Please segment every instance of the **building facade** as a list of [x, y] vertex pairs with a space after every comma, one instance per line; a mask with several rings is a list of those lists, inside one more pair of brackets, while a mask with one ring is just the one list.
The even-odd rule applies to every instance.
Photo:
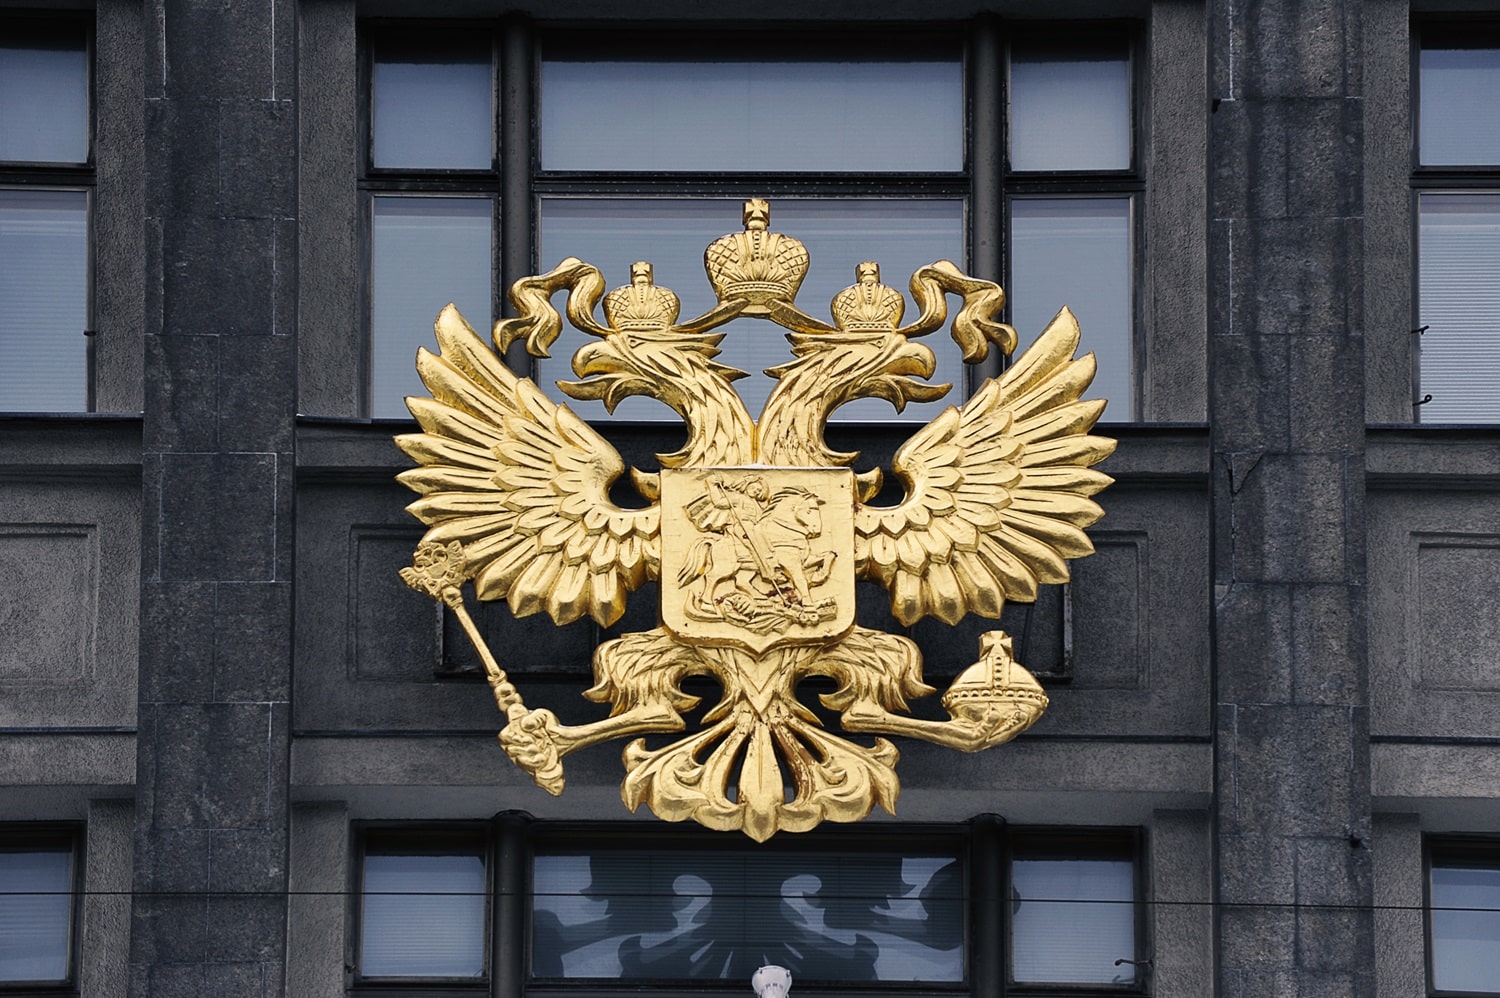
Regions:
[[[761, 962], [788, 965], [800, 991], [918, 995], [1360, 996], [1500, 994], [1500, 430], [1500, 123], [1500, 23], [1492, 6], [1394, 2], [781, 2], [745, 9], [676, 3], [311, 0], [5, 3], [0, 3], [0, 629], [0, 994], [214, 995], [743, 993]], [[1049, 713], [1018, 741], [974, 756], [903, 742], [898, 812], [766, 843], [666, 824], [620, 803], [617, 743], [569, 757], [567, 792], [550, 798], [500, 754], [493, 698], [456, 622], [397, 578], [421, 532], [396, 481], [413, 354], [450, 298], [479, 326], [505, 313], [508, 284], [577, 254], [619, 285], [640, 257], [684, 298], [707, 291], [694, 254], [737, 222], [743, 197], [768, 196], [775, 228], [806, 240], [816, 262], [801, 304], [814, 312], [862, 259], [879, 259], [891, 285], [940, 254], [1006, 286], [1024, 345], [1059, 305], [1072, 304], [1100, 361], [1101, 432], [1119, 439], [1092, 559], [1002, 621], [1051, 697]], [[603, 715], [581, 697], [599, 641], [655, 623], [648, 591], [614, 630], [486, 610], [477, 621], [530, 701], [574, 721]], [[833, 438], [880, 464], [936, 409], [852, 411]], [[630, 463], [648, 470], [682, 433], [648, 407], [596, 418]], [[940, 689], [974, 658], [984, 621], [910, 628]], [[730, 362], [753, 370], [779, 362], [780, 339], [763, 324], [725, 338]], [[941, 376], [969, 388], [952, 347], [934, 343]], [[867, 600], [860, 620], [897, 629], [879, 598]], [[563, 340], [537, 380], [568, 378]]]

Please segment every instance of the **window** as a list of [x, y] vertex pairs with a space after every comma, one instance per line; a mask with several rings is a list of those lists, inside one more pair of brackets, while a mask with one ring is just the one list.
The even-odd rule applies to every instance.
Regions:
[[74, 979], [74, 945], [78, 875], [76, 830], [69, 828], [15, 825], [0, 827], [0, 994], [12, 987], [68, 986]]
[[87, 29], [81, 21], [0, 21], [0, 412], [77, 412], [91, 407], [89, 363], [89, 224], [92, 187], [90, 85]]
[[1500, 995], [1500, 957], [1496, 953], [1495, 942], [1500, 939], [1500, 842], [1475, 840], [1429, 843], [1428, 919], [1430, 986], [1432, 995]]
[[[912, 27], [875, 33], [864, 26], [810, 27], [791, 33], [592, 32], [526, 33], [530, 100], [498, 97], [507, 68], [499, 54], [518, 51], [505, 31], [376, 27], [368, 30], [370, 137], [364, 186], [370, 197], [372, 345], [369, 412], [376, 416], [404, 416], [403, 395], [421, 393], [410, 358], [431, 336], [434, 287], [453, 298], [477, 329], [489, 326], [507, 283], [574, 255], [598, 266], [610, 287], [628, 283], [631, 263], [650, 256], [656, 281], [679, 294], [685, 318], [715, 304], [701, 262], [708, 243], [740, 227], [741, 203], [752, 195], [772, 201], [771, 227], [806, 243], [813, 263], [797, 299], [813, 315], [824, 315], [835, 293], [854, 282], [854, 264], [875, 258], [885, 283], [902, 288], [916, 268], [944, 257], [975, 271], [967, 247], [1001, 232], [1011, 270], [1003, 276], [1023, 338], [1036, 336], [1062, 303], [1072, 304], [1105, 373], [1096, 392], [1116, 400], [1112, 413], [1127, 419], [1132, 406], [1134, 217], [1142, 185], [1134, 151], [1133, 30], [1128, 24], [1066, 30], [1064, 48], [1037, 29], [988, 35], [996, 51], [1008, 53], [1009, 73], [981, 79], [969, 32]], [[759, 372], [788, 359], [781, 331], [752, 318], [729, 323], [719, 360], [752, 374], [736, 385], [754, 413], [773, 383]], [[955, 344], [936, 333], [927, 340], [939, 359], [933, 380], [957, 385], [949, 401], [909, 406], [903, 417], [924, 420], [963, 394], [965, 373]], [[536, 364], [541, 383], [572, 379], [571, 356], [587, 337], [566, 327], [550, 356]], [[840, 418], [887, 419], [896, 415], [887, 403], [864, 399], [840, 410]], [[615, 411], [622, 418], [662, 418], [659, 402], [631, 397]], [[526, 270], [502, 241], [524, 219]], [[975, 148], [976, 134], [997, 145], [1010, 121], [1008, 155]], [[506, 128], [506, 115], [527, 109], [531, 129]], [[502, 148], [499, 135], [530, 135], [528, 149]], [[573, 402], [588, 419], [606, 416], [601, 402]], [[991, 175], [983, 165], [1003, 159], [1009, 167]], [[520, 171], [526, 196], [507, 178]]]
[[1414, 177], [1417, 225], [1417, 325], [1426, 331], [1420, 336], [1419, 417], [1423, 422], [1500, 422], [1500, 272], [1500, 117], [1493, 111], [1500, 100], [1500, 25], [1438, 22], [1419, 25], [1416, 72], [1416, 165]]
[[360, 932], [357, 969], [360, 979], [373, 982], [457, 982], [487, 979], [487, 902], [489, 883], [483, 834], [464, 830], [443, 830], [419, 835], [371, 832], [365, 841], [359, 873]]
[[[985, 980], [1005, 979], [1004, 994], [1016, 996], [1067, 985], [1069, 994], [1139, 993], [1145, 986], [1137, 971], [1140, 935], [1139, 838], [1131, 831], [1010, 830], [989, 818], [972, 825], [850, 831], [778, 837], [763, 845], [697, 830], [497, 822], [491, 843], [470, 829], [362, 828], [356, 988], [404, 985], [485, 993], [490, 973], [522, 978], [528, 994], [549, 995], [603, 988], [743, 992], [753, 971], [768, 962], [786, 966], [800, 986], [835, 992], [897, 991], [967, 995]], [[487, 899], [521, 896], [509, 925]]]

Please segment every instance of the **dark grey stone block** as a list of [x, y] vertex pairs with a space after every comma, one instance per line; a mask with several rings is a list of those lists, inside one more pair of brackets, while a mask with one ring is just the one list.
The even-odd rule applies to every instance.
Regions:
[[146, 172], [145, 211], [149, 216], [161, 218], [180, 218], [220, 215], [219, 185], [220, 101], [202, 96], [181, 96], [168, 99], [150, 99], [145, 102], [146, 133], [155, 139], [149, 144], [149, 168]]
[[1241, 833], [1221, 834], [1218, 839], [1221, 860], [1218, 885], [1220, 901], [1238, 906], [1290, 907], [1296, 901], [1295, 862], [1297, 840], [1281, 834], [1275, 828], [1249, 828]]
[[222, 449], [231, 452], [291, 452], [294, 417], [294, 398], [290, 386], [295, 378], [295, 343], [288, 337], [219, 337], [222, 368], [219, 380], [220, 408], [217, 424]]
[[1224, 968], [1249, 969], [1257, 976], [1281, 968], [1290, 968], [1295, 965], [1296, 917], [1292, 909], [1279, 906], [1244, 905], [1221, 909], [1219, 920], [1220, 965]]
[[155, 829], [152, 835], [152, 846], [146, 857], [148, 865], [138, 878], [138, 883], [146, 885], [144, 889], [153, 892], [186, 896], [200, 894], [210, 888], [210, 832], [204, 829], [167, 829]]
[[259, 963], [279, 960], [284, 950], [286, 906], [284, 897], [273, 895], [216, 894], [210, 901], [209, 916], [218, 927], [208, 940], [206, 959], [210, 964], [249, 965], [241, 972], [259, 979]]
[[287, 874], [287, 834], [284, 828], [272, 828], [266, 831], [249, 829], [213, 830], [203, 834], [209, 835], [211, 855], [209, 885], [213, 891], [235, 894], [273, 894], [285, 887]]
[[1350, 742], [1356, 733], [1350, 709], [1341, 707], [1261, 705], [1242, 705], [1234, 710], [1233, 759], [1225, 762], [1232, 770], [1233, 801], [1224, 804], [1233, 817], [1223, 830], [1278, 829], [1282, 834], [1299, 836], [1346, 835], [1357, 825], [1366, 790], [1359, 782], [1360, 771], [1351, 758]]
[[217, 101], [219, 213], [231, 217], [258, 218], [294, 217], [296, 213], [295, 170], [296, 128], [295, 104], [290, 100], [235, 99]]
[[1287, 214], [1296, 217], [1337, 217], [1362, 215], [1364, 203], [1360, 160], [1365, 147], [1363, 140], [1363, 100], [1345, 95], [1325, 98], [1279, 102], [1276, 106], [1286, 120]]
[[272, 782], [284, 783], [284, 755], [276, 753], [269, 704], [187, 704], [156, 707], [153, 738], [155, 799], [152, 823], [158, 828], [261, 828], [280, 820], [271, 807]]
[[133, 987], [131, 994], [149, 995], [153, 998], [198, 998], [211, 992], [206, 989], [206, 969], [202, 963], [149, 964], [142, 967], [144, 979], [150, 983], [143, 988]]
[[1348, 520], [1351, 485], [1347, 460], [1336, 456], [1266, 454], [1255, 464], [1232, 499], [1234, 523], [1234, 577], [1238, 581], [1335, 583], [1348, 580], [1350, 547]]
[[1289, 586], [1293, 652], [1294, 701], [1304, 703], [1357, 706], [1368, 701], [1364, 670], [1368, 659], [1365, 596], [1363, 586]]
[[1286, 123], [1277, 106], [1254, 100], [1231, 99], [1221, 101], [1209, 118], [1211, 142], [1221, 148], [1236, 150], [1237, 155], [1214, 158], [1212, 164], [1210, 212], [1214, 219], [1278, 218], [1288, 214], [1288, 139]]
[[273, 333], [274, 223], [270, 220], [195, 217], [184, 219], [167, 219], [162, 222], [163, 294], [162, 332], [167, 335], [201, 334], [266, 335]]
[[170, 95], [267, 98], [274, 97], [272, 82], [272, 4], [203, 3], [199, 0], [163, 0], [167, 55], [166, 61], [166, 93]]
[[1373, 869], [1371, 848], [1360, 842], [1351, 843], [1349, 836], [1295, 839], [1296, 900], [1300, 905], [1351, 908], [1367, 902], [1372, 896]]
[[1288, 366], [1286, 390], [1290, 420], [1292, 446], [1294, 450], [1353, 454], [1364, 447], [1363, 379], [1365, 341], [1355, 328], [1346, 334], [1287, 337]]
[[1290, 416], [1286, 390], [1289, 379], [1289, 337], [1263, 334], [1253, 329], [1244, 329], [1243, 335], [1215, 336], [1211, 341], [1214, 388], [1220, 397], [1236, 399], [1236, 404], [1214, 422], [1214, 446], [1222, 452], [1285, 450], [1291, 441]]
[[232, 996], [236, 998], [267, 998], [272, 992], [267, 991], [267, 964], [259, 962], [236, 962], [232, 963], [208, 963], [204, 967], [205, 994]]
[[223, 583], [218, 588], [218, 601], [215, 617], [215, 652], [213, 674], [213, 699], [222, 702], [254, 702], [286, 700], [289, 696], [291, 651], [290, 625], [292, 620], [291, 589], [289, 582], [245, 584]]
[[1220, 660], [1218, 695], [1221, 701], [1231, 703], [1254, 702], [1287, 702], [1292, 696], [1294, 657], [1290, 611], [1291, 596], [1286, 586], [1237, 582], [1226, 587], [1216, 606], [1218, 649]]
[[1372, 953], [1358, 943], [1362, 929], [1368, 932], [1369, 914], [1362, 911], [1328, 907], [1310, 907], [1305, 905], [1299, 908], [1297, 918], [1297, 964], [1299, 968], [1319, 972], [1336, 972], [1345, 973], [1367, 966]]
[[1344, 263], [1358, 252], [1361, 236], [1357, 222], [1348, 218], [1308, 218], [1264, 219], [1237, 229], [1234, 247], [1234, 271], [1228, 305], [1234, 312], [1235, 330], [1254, 330], [1264, 334], [1340, 334], [1349, 328], [1350, 312], [1359, 289], [1356, 277]]
[[170, 407], [156, 408], [153, 420], [153, 446], [162, 450], [207, 452], [219, 449], [220, 357], [218, 335], [152, 336], [146, 340], [147, 364], [153, 375], [152, 395], [154, 401], [171, 400]]
[[268, 454], [177, 454], [162, 457], [161, 511], [164, 548], [160, 570], [165, 581], [263, 581], [271, 579], [275, 570], [277, 458]]
[[1337, 96], [1350, 92], [1350, 50], [1344, 3], [1339, 0], [1290, 0], [1286, 3], [1237, 5], [1227, 9], [1235, 95], [1247, 97], [1308, 97]]
[[189, 894], [138, 894], [132, 914], [132, 963], [153, 964], [191, 964], [204, 959], [207, 950], [209, 929], [206, 897]]

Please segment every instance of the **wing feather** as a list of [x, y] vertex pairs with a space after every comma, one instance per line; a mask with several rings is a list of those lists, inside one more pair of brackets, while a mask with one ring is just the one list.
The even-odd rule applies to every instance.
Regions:
[[561, 624], [588, 615], [607, 627], [624, 614], [625, 596], [659, 570], [658, 509], [623, 509], [609, 499], [610, 485], [625, 472], [624, 461], [600, 435], [564, 406], [553, 404], [530, 380], [517, 378], [450, 304], [434, 324], [440, 355], [419, 349], [417, 367], [432, 397], [406, 400], [423, 432], [397, 437], [396, 442], [420, 467], [401, 473], [397, 479], [420, 495], [407, 509], [429, 527], [425, 540], [460, 541], [477, 596], [482, 600], [507, 599], [516, 616], [545, 611]]
[[1091, 498], [1113, 480], [1089, 468], [1112, 453], [1116, 442], [1088, 433], [1104, 410], [1104, 400], [1080, 400], [1096, 373], [1093, 355], [1075, 358], [1080, 332], [1071, 311], [1062, 310], [1028, 351], [999, 378], [987, 381], [962, 408], [950, 408], [919, 431], [898, 450], [892, 468], [907, 487], [907, 497], [895, 507], [859, 506], [856, 511], [856, 563], [859, 574], [889, 588], [893, 614], [905, 625], [929, 615], [952, 624], [968, 613], [998, 618], [1006, 600], [1034, 601], [1040, 585], [1068, 581], [1067, 561], [1093, 552], [1084, 530], [1104, 514]]

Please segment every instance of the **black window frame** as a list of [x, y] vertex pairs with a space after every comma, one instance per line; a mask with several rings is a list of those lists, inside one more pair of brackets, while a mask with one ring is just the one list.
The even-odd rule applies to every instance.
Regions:
[[[1500, 48], [1500, 14], [1468, 16], [1424, 16], [1411, 20], [1409, 59], [1409, 155], [1411, 176], [1409, 202], [1411, 260], [1410, 279], [1411, 326], [1414, 339], [1411, 368], [1412, 422], [1422, 423], [1423, 408], [1433, 397], [1423, 390], [1420, 360], [1421, 339], [1428, 331], [1421, 323], [1420, 287], [1421, 275], [1420, 244], [1420, 196], [1428, 193], [1493, 195], [1500, 203], [1500, 163], [1484, 165], [1423, 165], [1420, 150], [1421, 58], [1425, 39], [1444, 38], [1473, 41], [1476, 31], [1484, 39]], [[1459, 422], [1474, 425], [1497, 425], [1492, 421], [1467, 420]], [[1455, 425], [1452, 421], [1430, 425]]]
[[1500, 979], [1491, 991], [1459, 991], [1436, 988], [1435, 983], [1435, 970], [1433, 928], [1432, 872], [1435, 866], [1460, 865], [1489, 868], [1500, 871], [1500, 835], [1445, 835], [1423, 837], [1423, 911], [1425, 983], [1428, 998], [1485, 998], [1489, 996], [1500, 996]]
[[[649, 27], [623, 22], [614, 29], [597, 23], [534, 22], [521, 18], [437, 21], [377, 18], [360, 21], [360, 176], [365, 324], [360, 411], [368, 418], [375, 408], [371, 385], [372, 328], [371, 261], [373, 196], [384, 194], [460, 194], [492, 197], [492, 316], [506, 315], [506, 293], [513, 280], [536, 272], [542, 198], [619, 198], [749, 197], [831, 199], [961, 200], [966, 270], [1008, 283], [1012, 197], [1125, 197], [1129, 199], [1131, 400], [1129, 411], [1109, 413], [1122, 423], [1139, 420], [1147, 362], [1143, 295], [1136, 292], [1145, 266], [1145, 151], [1148, 115], [1147, 66], [1142, 19], [1118, 18], [1058, 21], [1007, 21], [984, 14], [967, 21], [796, 22], [735, 22], [708, 26], [700, 22], [653, 22]], [[963, 169], [944, 173], [763, 173], [580, 171], [543, 170], [540, 161], [541, 63], [549, 47], [614, 54], [644, 46], [689, 51], [711, 37], [715, 54], [723, 54], [727, 38], [734, 54], [766, 57], [765, 44], [792, 45], [803, 53], [829, 55], [829, 44], [911, 55], [913, 45], [947, 46], [960, 58], [963, 83]], [[443, 31], [489, 34], [494, 85], [492, 169], [484, 171], [378, 169], [373, 166], [371, 67], [381, 36]], [[1049, 32], [1087, 41], [1108, 37], [1123, 42], [1129, 59], [1130, 168], [1106, 171], [1012, 171], [1009, 166], [1008, 92], [1010, 39]], [[995, 359], [980, 369], [966, 368], [965, 398], [1000, 366]], [[515, 346], [507, 358], [513, 367], [534, 375], [533, 360]], [[508, 148], [507, 141], [525, 135], [525, 149]], [[522, 248], [518, 232], [529, 234]]]
[[31, 417], [68, 415], [97, 412], [97, 380], [95, 293], [96, 242], [94, 229], [97, 169], [96, 164], [97, 132], [96, 55], [95, 25], [90, 12], [17, 10], [0, 12], [0, 30], [11, 39], [19, 37], [27, 41], [82, 36], [84, 45], [87, 106], [86, 121], [86, 159], [78, 163], [0, 160], [0, 189], [81, 192], [85, 195], [86, 243], [85, 280], [85, 327], [79, 332], [84, 338], [85, 365], [84, 408], [80, 410], [8, 410], [0, 399], [0, 412], [22, 414]]
[[82, 899], [84, 895], [84, 830], [82, 824], [71, 822], [16, 822], [0, 824], [0, 852], [44, 851], [51, 852], [65, 848], [71, 853], [71, 890], [67, 968], [67, 977], [58, 981], [0, 981], [0, 995], [4, 998], [54, 998], [79, 994], [82, 923]]
[[[526, 998], [638, 998], [642, 993], [668, 994], [676, 998], [726, 998], [745, 994], [749, 981], [656, 979], [609, 982], [592, 979], [534, 977], [531, 969], [532, 873], [537, 852], [586, 853], [604, 850], [789, 851], [954, 853], [964, 866], [964, 979], [956, 983], [795, 981], [794, 991], [838, 998], [875, 994], [893, 998], [1088, 998], [1150, 994], [1146, 836], [1141, 827], [1013, 826], [990, 814], [961, 823], [826, 825], [805, 834], [776, 836], [761, 845], [736, 834], [654, 822], [545, 821], [517, 812], [504, 812], [487, 822], [355, 822], [350, 880], [348, 991], [353, 996], [393, 998], [444, 995], [505, 995]], [[484, 981], [362, 978], [359, 974], [361, 891], [365, 855], [372, 840], [421, 852], [436, 851], [435, 842], [464, 843], [466, 853], [482, 847], [492, 888], [486, 914], [489, 943]], [[1010, 982], [1010, 864], [1018, 851], [1032, 856], [1038, 849], [1075, 858], [1129, 859], [1134, 872], [1135, 982], [1127, 985], [1021, 984]]]

